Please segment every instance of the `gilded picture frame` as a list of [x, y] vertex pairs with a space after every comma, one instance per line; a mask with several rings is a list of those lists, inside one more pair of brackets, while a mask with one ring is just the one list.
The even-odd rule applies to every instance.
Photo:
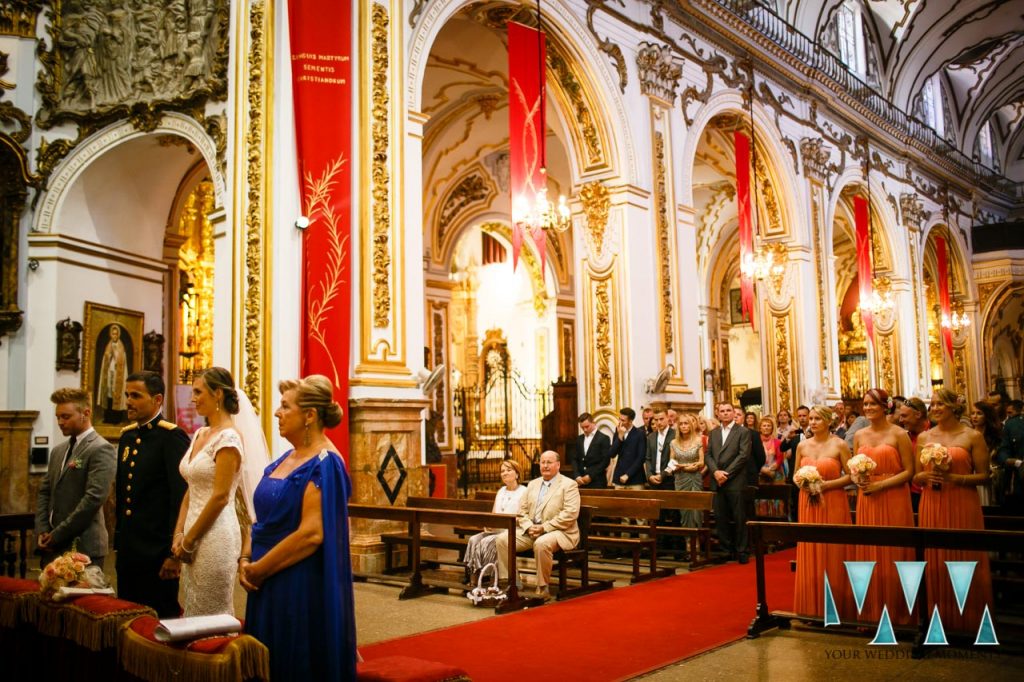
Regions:
[[748, 384], [731, 384], [731, 394], [734, 405], [740, 405], [740, 399], [744, 393], [748, 390]]
[[124, 384], [128, 375], [142, 369], [144, 316], [142, 312], [129, 310], [87, 301], [84, 312], [84, 332], [82, 362], [82, 388], [90, 394], [93, 412], [92, 419], [94, 427], [101, 436], [110, 439], [116, 438], [123, 427], [129, 423], [124, 396]]
[[736, 325], [750, 323], [743, 316], [741, 292], [739, 288], [729, 289], [729, 319], [731, 325]]

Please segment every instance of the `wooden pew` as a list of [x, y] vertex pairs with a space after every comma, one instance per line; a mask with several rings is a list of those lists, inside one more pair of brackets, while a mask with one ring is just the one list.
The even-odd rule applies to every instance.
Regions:
[[696, 528], [658, 525], [657, 530], [658, 535], [666, 535], [686, 538], [689, 546], [689, 567], [693, 569], [711, 564], [711, 531], [710, 514], [713, 507], [714, 493], [699, 491], [601, 489], [581, 489], [581, 497], [586, 500], [598, 497], [615, 497], [635, 499], [653, 499], [659, 501], [662, 509], [671, 509], [681, 511], [701, 511], [702, 521], [701, 526]]
[[[20, 578], [25, 578], [27, 571], [28, 541], [28, 534], [34, 528], [34, 515], [29, 513], [7, 514], [0, 515], [0, 575], [6, 574], [9, 578], [15, 576], [15, 564], [17, 561], [17, 572]], [[6, 551], [8, 533], [17, 536], [17, 541], [12, 543], [12, 547], [17, 546], [16, 550]]]
[[[821, 621], [789, 612], [769, 611], [766, 598], [765, 553], [772, 542], [808, 542], [849, 545], [910, 547], [914, 549], [915, 561], [925, 561], [925, 550], [934, 548], [984, 551], [1019, 552], [1024, 543], [1024, 531], [993, 531], [989, 530], [965, 532], [959, 529], [949, 529], [758, 522], [748, 522], [751, 546], [755, 557], [757, 593], [757, 614], [748, 629], [747, 638], [755, 638], [767, 630], [778, 627], [788, 629], [790, 619], [798, 617], [804, 620]], [[916, 658], [921, 658], [929, 647], [924, 645], [930, 621], [928, 609], [927, 581], [922, 581], [917, 597], [917, 610], [918, 620], [912, 655]], [[875, 628], [877, 623], [845, 623]], [[907, 630], [906, 626], [895, 626], [896, 631]]]
[[[421, 553], [423, 542], [421, 536], [422, 525], [427, 523], [482, 528], [486, 527], [507, 530], [514, 535], [516, 528], [516, 519], [512, 516], [487, 512], [465, 511], [450, 509], [430, 509], [411, 507], [350, 504], [348, 508], [349, 517], [402, 522], [407, 524], [410, 536], [410, 561], [411, 573], [408, 584], [399, 595], [400, 599], [415, 598], [434, 591], [423, 579]], [[501, 613], [539, 604], [540, 600], [521, 597], [516, 586], [515, 546], [509, 545], [509, 576], [508, 599], [500, 606], [495, 611]]]
[[[589, 541], [590, 547], [597, 549], [624, 549], [630, 551], [632, 562], [632, 584], [657, 577], [674, 575], [674, 568], [657, 568], [657, 546], [658, 528], [657, 524], [661, 510], [661, 504], [657, 499], [602, 496], [580, 496], [586, 504], [595, 508], [595, 516], [617, 519], [613, 522], [596, 522], [591, 524]], [[649, 571], [645, 574], [640, 572], [640, 558], [643, 551], [649, 552]], [[635, 525], [618, 522], [623, 518], [639, 520], [644, 525]], [[600, 533], [616, 533], [616, 535], [604, 535]], [[624, 538], [617, 533], [627, 533]]]
[[[405, 506], [428, 509], [466, 511], [490, 513], [494, 504], [482, 500], [422, 497], [409, 497]], [[421, 547], [455, 550], [459, 554], [458, 561], [462, 563], [469, 535], [479, 532], [479, 528], [471, 529], [456, 529], [452, 535], [421, 535]], [[385, 573], [411, 568], [408, 564], [404, 566], [396, 566], [394, 559], [394, 551], [396, 546], [410, 547], [412, 539], [411, 531], [401, 533], [389, 533], [380, 535], [385, 545]], [[466, 577], [468, 581], [469, 575], [467, 570]]]

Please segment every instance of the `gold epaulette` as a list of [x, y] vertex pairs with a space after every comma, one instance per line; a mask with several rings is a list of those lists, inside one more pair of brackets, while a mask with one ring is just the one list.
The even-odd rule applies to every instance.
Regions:
[[167, 430], [174, 430], [178, 428], [177, 425], [168, 421], [162, 419], [158, 421], [157, 426], [158, 426]]
[[132, 422], [126, 426], [121, 429], [120, 435], [124, 435], [128, 431], [138, 428], [138, 422]]

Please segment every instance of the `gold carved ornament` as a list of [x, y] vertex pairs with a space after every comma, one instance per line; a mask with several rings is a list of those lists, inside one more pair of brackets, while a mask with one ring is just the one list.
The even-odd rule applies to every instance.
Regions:
[[671, 353], [673, 349], [673, 310], [671, 278], [669, 225], [667, 199], [664, 138], [661, 132], [656, 132], [654, 137], [655, 153], [655, 188], [657, 232], [657, 241], [662, 308], [662, 334], [665, 353]]
[[248, 129], [245, 144], [248, 150], [246, 175], [247, 193], [245, 262], [246, 272], [245, 319], [244, 325], [245, 379], [244, 386], [256, 412], [260, 411], [263, 336], [261, 323], [263, 310], [263, 196], [264, 178], [263, 174], [264, 124], [264, 29], [265, 6], [263, 0], [255, 0], [250, 7], [249, 16], [251, 42], [249, 48], [247, 98]]
[[387, 87], [387, 75], [389, 63], [388, 46], [388, 33], [389, 19], [386, 11], [380, 4], [373, 4], [372, 17], [372, 169], [373, 222], [372, 261], [374, 328], [387, 328], [391, 311], [391, 297], [389, 277], [391, 262], [390, 247], [390, 176], [388, 168], [389, 136], [389, 95]]
[[324, 171], [320, 177], [314, 179], [308, 172], [304, 179], [308, 200], [308, 215], [311, 225], [322, 219], [327, 235], [326, 268], [319, 279], [309, 289], [309, 308], [307, 312], [310, 336], [321, 346], [331, 363], [334, 386], [340, 385], [341, 381], [327, 337], [327, 331], [324, 327], [329, 314], [336, 304], [346, 305], [346, 301], [340, 300], [341, 287], [345, 280], [347, 255], [345, 251], [349, 235], [342, 235], [339, 226], [342, 216], [336, 212], [331, 200], [337, 177], [346, 161], [340, 154]]
[[599, 405], [611, 405], [612, 401], [611, 357], [610, 336], [610, 306], [609, 283], [606, 279], [596, 283], [595, 293], [596, 301], [596, 335], [599, 400]]
[[789, 343], [788, 333], [787, 316], [775, 316], [774, 332], [776, 352], [776, 375], [779, 405], [787, 407], [791, 405]]
[[596, 252], [602, 253], [605, 231], [608, 220], [610, 201], [608, 188], [598, 181], [593, 181], [582, 185], [578, 195], [583, 207], [587, 220], [588, 231]]
[[824, 253], [822, 249], [822, 229], [820, 212], [822, 187], [820, 183], [812, 182], [811, 190], [812, 210], [812, 226], [814, 238], [815, 258], [815, 268], [818, 291], [818, 311], [820, 352], [822, 375], [828, 373], [831, 357], [827, 349], [827, 330], [825, 309], [826, 293], [824, 274]]

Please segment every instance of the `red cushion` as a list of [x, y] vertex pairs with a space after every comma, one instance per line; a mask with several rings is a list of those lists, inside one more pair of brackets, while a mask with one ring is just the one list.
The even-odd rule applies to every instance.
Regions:
[[456, 667], [441, 663], [404, 656], [388, 656], [368, 661], [359, 662], [357, 669], [357, 677], [360, 682], [442, 682], [448, 680], [469, 680], [468, 675], [462, 670]]
[[38, 592], [40, 591], [40, 585], [38, 581], [0, 576], [0, 593], [13, 594], [20, 594]]
[[178, 649], [185, 648], [191, 652], [206, 654], [214, 654], [221, 653], [227, 646], [241, 635], [234, 635], [209, 637], [187, 642], [160, 642], [155, 637], [155, 630], [159, 624], [159, 619], [149, 616], [143, 616], [134, 620], [130, 624], [130, 628], [135, 632], [149, 641], [169, 647]]
[[68, 600], [69, 604], [77, 608], [97, 616], [104, 616], [124, 612], [135, 612], [145, 610], [146, 606], [137, 603], [119, 599], [110, 596], [90, 594]]

